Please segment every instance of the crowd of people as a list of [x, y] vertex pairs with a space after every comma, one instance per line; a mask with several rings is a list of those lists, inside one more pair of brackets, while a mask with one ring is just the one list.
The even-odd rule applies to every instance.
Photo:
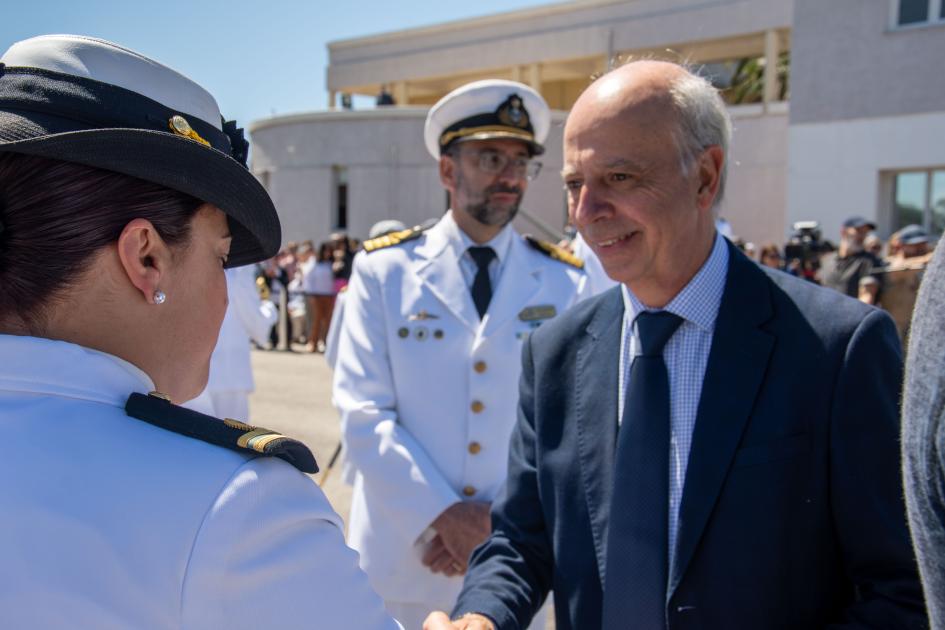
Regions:
[[[308, 352], [325, 353], [328, 332], [337, 296], [345, 290], [351, 275], [354, 256], [360, 248], [360, 241], [338, 231], [317, 247], [311, 239], [300, 242], [290, 241], [272, 258], [258, 264], [257, 269], [261, 291], [277, 304], [286, 295], [284, 316], [288, 321], [286, 348], [291, 349], [291, 342], [304, 343]], [[274, 326], [270, 335], [270, 348], [275, 349], [280, 344], [278, 327]]]
[[843, 222], [837, 245], [821, 238], [814, 222], [802, 222], [807, 225], [805, 239], [795, 236], [789, 244], [782, 248], [772, 242], [765, 243], [757, 251], [753, 243], [734, 238], [735, 243], [749, 258], [756, 259], [762, 265], [800, 277], [858, 299], [865, 303], [883, 308], [892, 314], [902, 338], [906, 339], [923, 272], [933, 256], [934, 245], [930, 234], [923, 226], [914, 224], [907, 225], [892, 233], [885, 244], [876, 231], [876, 224], [859, 216], [851, 216]]
[[[552, 116], [540, 93], [521, 83], [494, 79], [467, 84], [446, 95], [429, 110], [423, 139], [451, 203], [443, 217], [409, 229], [382, 230], [359, 248], [345, 236], [278, 252], [282, 232], [272, 200], [246, 167], [246, 142], [203, 87], [155, 61], [104, 40], [59, 34], [18, 42], [0, 58], [0, 394], [0, 420], [7, 436], [0, 472], [8, 481], [0, 532], [10, 542], [2, 570], [0, 626], [58, 628], [323, 628], [459, 630], [543, 629], [552, 591], [557, 630], [725, 628], [945, 628], [945, 482], [941, 352], [920, 354], [911, 338], [900, 451], [903, 356], [895, 318], [866, 302], [886, 304], [892, 284], [878, 277], [922, 251], [915, 229], [898, 234], [899, 257], [883, 268], [867, 252], [868, 221], [852, 217], [832, 258], [810, 237], [787, 250], [818, 258], [824, 286], [773, 267], [778, 248], [761, 247], [762, 265], [725, 237], [717, 222], [726, 184], [732, 127], [726, 105], [709, 82], [678, 63], [633, 60], [599, 77], [579, 96], [565, 123], [563, 180], [570, 218], [580, 235], [572, 250], [519, 233], [511, 225], [543, 154]], [[310, 351], [324, 350], [333, 299], [344, 288], [332, 385], [354, 488], [346, 542], [341, 520], [310, 476], [319, 466], [305, 445], [268, 429], [181, 406], [204, 392], [227, 307], [228, 283], [262, 260], [261, 289], [303, 295], [310, 318], [302, 333]], [[938, 251], [920, 294], [915, 335], [941, 348], [944, 252]]]

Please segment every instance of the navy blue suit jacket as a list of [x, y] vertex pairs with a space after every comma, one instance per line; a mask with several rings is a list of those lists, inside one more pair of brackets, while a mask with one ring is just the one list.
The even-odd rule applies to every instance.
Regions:
[[[670, 568], [667, 602], [668, 628], [705, 630], [842, 627], [919, 628], [925, 624], [922, 597], [905, 518], [899, 469], [898, 412], [902, 359], [895, 327], [887, 314], [835, 292], [756, 265], [730, 246], [730, 263], [699, 404], [682, 500], [675, 566]], [[550, 588], [554, 590], [557, 630], [592, 630], [600, 627], [605, 554], [608, 524], [617, 418], [617, 377], [623, 305], [618, 287], [577, 306], [534, 332], [524, 348], [519, 420], [511, 440], [509, 474], [505, 494], [493, 505], [493, 534], [475, 553], [454, 613], [481, 612], [492, 618], [500, 630], [524, 628]]]

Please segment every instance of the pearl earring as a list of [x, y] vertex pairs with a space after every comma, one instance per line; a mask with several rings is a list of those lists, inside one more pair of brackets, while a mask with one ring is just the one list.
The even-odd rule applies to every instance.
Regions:
[[162, 291], [156, 290], [153, 295], [154, 303], [158, 305], [163, 304], [166, 300], [166, 294]]

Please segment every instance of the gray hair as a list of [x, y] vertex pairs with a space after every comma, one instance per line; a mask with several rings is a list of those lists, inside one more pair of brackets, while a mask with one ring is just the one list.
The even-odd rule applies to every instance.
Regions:
[[674, 139], [680, 154], [682, 171], [688, 175], [702, 152], [710, 146], [720, 146], [723, 152], [724, 158], [717, 195], [714, 202], [714, 209], [716, 213], [724, 194], [728, 167], [728, 151], [732, 133], [732, 123], [726, 106], [715, 87], [706, 79], [691, 72], [673, 81], [670, 93], [679, 115], [678, 131], [674, 131]]

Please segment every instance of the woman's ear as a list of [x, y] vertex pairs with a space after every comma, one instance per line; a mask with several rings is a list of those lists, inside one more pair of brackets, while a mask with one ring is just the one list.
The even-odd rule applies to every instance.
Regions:
[[122, 266], [131, 284], [141, 293], [144, 300], [150, 304], [159, 304], [163, 302], [161, 282], [166, 279], [171, 261], [171, 252], [151, 222], [145, 219], [137, 218], [127, 224], [118, 239], [117, 252]]

